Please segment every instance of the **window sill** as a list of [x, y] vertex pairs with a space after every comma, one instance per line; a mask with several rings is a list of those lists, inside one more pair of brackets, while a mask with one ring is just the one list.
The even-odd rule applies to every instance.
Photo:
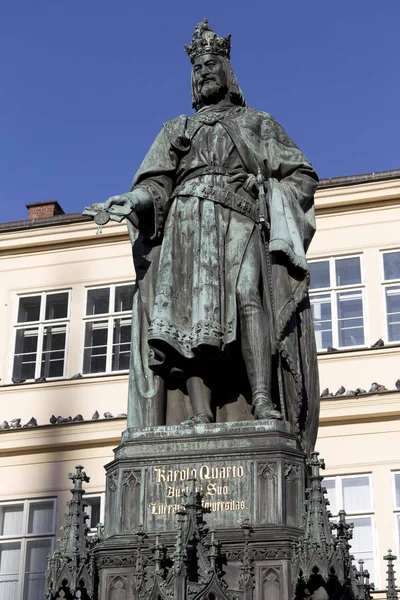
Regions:
[[318, 360], [329, 360], [337, 358], [343, 359], [346, 355], [350, 355], [353, 357], [362, 356], [369, 353], [373, 354], [376, 353], [389, 354], [396, 353], [400, 352], [400, 343], [394, 343], [379, 347], [373, 347], [338, 349], [332, 352], [322, 351], [317, 352]]
[[35, 387], [35, 388], [52, 387], [60, 387], [68, 385], [68, 386], [72, 385], [91, 384], [98, 382], [111, 381], [117, 381], [123, 379], [127, 379], [129, 375], [129, 371], [120, 372], [109, 374], [93, 374], [83, 375], [82, 377], [75, 379], [70, 378], [50, 379], [44, 382], [36, 382], [32, 380], [29, 380], [22, 383], [8, 383], [0, 386], [2, 389], [7, 388], [8, 390], [13, 389], [23, 389]]

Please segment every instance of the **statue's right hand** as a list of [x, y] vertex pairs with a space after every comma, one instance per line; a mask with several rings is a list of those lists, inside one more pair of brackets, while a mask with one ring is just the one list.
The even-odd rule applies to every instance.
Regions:
[[[123, 206], [127, 207], [127, 208], [131, 206], [131, 203], [129, 198], [127, 194], [123, 194], [125, 195], [116, 195], [109, 198], [104, 204], [103, 209], [107, 211], [109, 209], [113, 206]], [[133, 206], [132, 209], [133, 211]]]
[[139, 208], [145, 208], [152, 204], [152, 198], [146, 189], [140, 187], [136, 187], [130, 192], [120, 195], [113, 196], [108, 199], [104, 204], [104, 210], [108, 210], [113, 206], [122, 206], [127, 209], [130, 209], [130, 211], [135, 211]]

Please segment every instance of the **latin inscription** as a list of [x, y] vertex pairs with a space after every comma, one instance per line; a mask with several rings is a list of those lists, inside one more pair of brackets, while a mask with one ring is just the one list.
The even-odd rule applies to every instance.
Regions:
[[163, 515], [174, 515], [182, 506], [180, 500], [189, 493], [189, 480], [196, 480], [196, 491], [200, 491], [203, 495], [203, 507], [210, 509], [212, 513], [245, 511], [248, 507], [247, 502], [240, 497], [241, 484], [245, 478], [245, 471], [243, 465], [231, 465], [215, 466], [204, 464], [200, 466], [179, 468], [153, 467], [152, 478], [157, 490], [156, 494], [158, 501], [149, 503], [150, 516]]

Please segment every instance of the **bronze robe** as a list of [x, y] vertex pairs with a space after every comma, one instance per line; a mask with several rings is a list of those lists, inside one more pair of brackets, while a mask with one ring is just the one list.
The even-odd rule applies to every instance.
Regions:
[[[191, 414], [184, 384], [178, 379], [181, 372], [198, 374], [210, 372], [215, 383], [214, 400], [217, 421], [252, 419], [237, 346], [240, 342], [237, 332], [236, 284], [245, 251], [251, 235], [257, 235], [263, 265], [262, 296], [270, 327], [264, 335], [270, 335], [275, 353], [274, 370], [280, 369], [284, 395], [284, 406], [279, 407], [308, 453], [314, 445], [318, 423], [319, 398], [315, 343], [307, 293], [308, 275], [305, 254], [315, 230], [313, 195], [318, 179], [310, 164], [280, 126], [267, 114], [247, 108], [235, 107], [216, 110], [210, 107], [189, 118], [181, 116], [165, 124], [135, 176], [132, 187], [145, 186], [153, 196], [153, 208], [133, 215], [129, 227], [132, 242], [137, 281], [133, 305], [131, 362], [129, 394], [129, 428], [178, 423]], [[266, 252], [258, 225], [248, 217], [223, 206], [207, 197], [207, 188], [228, 188], [255, 203], [241, 188], [243, 182], [228, 183], [228, 175], [256, 173], [260, 167], [267, 184], [271, 226], [269, 244], [271, 282], [267, 278]], [[206, 167], [222, 173], [195, 174]]]

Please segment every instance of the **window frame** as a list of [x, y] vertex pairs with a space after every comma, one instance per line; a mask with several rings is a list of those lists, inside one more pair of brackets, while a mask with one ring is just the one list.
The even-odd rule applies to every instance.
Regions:
[[383, 338], [385, 342], [385, 345], [391, 346], [400, 344], [400, 340], [389, 341], [388, 316], [387, 306], [386, 301], [386, 290], [392, 287], [400, 287], [400, 278], [394, 279], [385, 279], [384, 259], [384, 255], [387, 254], [396, 253], [400, 252], [400, 248], [391, 248], [389, 249], [381, 249], [380, 252], [381, 285], [381, 292], [383, 312], [384, 332]]
[[[68, 368], [68, 356], [71, 315], [72, 287], [59, 289], [43, 290], [39, 292], [31, 292], [18, 294], [14, 312], [13, 329], [13, 349], [11, 357], [10, 374], [9, 380], [11, 383], [14, 376], [14, 367], [16, 354], [17, 331], [25, 329], [38, 329], [38, 338], [36, 352], [35, 373], [33, 378], [26, 379], [27, 382], [32, 382], [41, 377], [41, 366], [43, 351], [44, 327], [58, 325], [66, 325], [64, 355], [63, 374], [53, 377], [46, 376], [46, 381], [55, 381], [67, 378]], [[65, 293], [68, 295], [67, 308], [67, 315], [60, 319], [45, 319], [46, 299], [48, 295]], [[40, 307], [39, 320], [18, 323], [18, 316], [21, 298], [40, 297]]]
[[[377, 589], [379, 588], [379, 581], [380, 577], [379, 568], [379, 556], [378, 551], [374, 501], [374, 493], [372, 473], [361, 473], [360, 472], [342, 475], [329, 475], [325, 476], [322, 482], [322, 488], [327, 480], [335, 480], [335, 487], [337, 511], [344, 509], [346, 512], [346, 522], [351, 523], [353, 519], [362, 518], [371, 518], [372, 551], [372, 557], [374, 569], [374, 578], [372, 581]], [[360, 477], [367, 477], [369, 482], [370, 500], [370, 504], [369, 509], [365, 510], [348, 512], [344, 507], [343, 492], [342, 481], [348, 479], [354, 479]], [[331, 521], [337, 522], [339, 514], [332, 511]], [[358, 567], [358, 558], [354, 557], [354, 564]], [[332, 505], [327, 505], [329, 511]], [[351, 548], [351, 554], [355, 553]]]
[[[105, 492], [103, 491], [101, 492], [95, 492], [85, 493], [83, 497], [83, 504], [87, 504], [86, 500], [89, 500], [93, 498], [100, 498], [100, 516], [99, 523], [104, 525], [105, 505]], [[97, 533], [97, 529], [95, 525], [94, 527], [89, 527], [89, 535], [93, 535]], [[87, 522], [88, 526], [89, 526], [88, 520]], [[86, 507], [85, 510], [86, 513]]]
[[[58, 498], [55, 496], [43, 497], [5, 501], [0, 501], [0, 508], [7, 506], [14, 506], [23, 505], [23, 511], [22, 530], [20, 534], [8, 535], [0, 535], [0, 545], [19, 542], [20, 544], [20, 557], [18, 573], [17, 594], [17, 598], [23, 598], [25, 582], [25, 578], [28, 573], [26, 570], [28, 545], [30, 541], [46, 540], [50, 540], [50, 553], [54, 553], [56, 538], [56, 531], [58, 508]], [[44, 502], [52, 502], [53, 506], [52, 525], [52, 532], [28, 534], [30, 506]], [[45, 568], [42, 575], [45, 576]], [[9, 573], [2, 573], [3, 576]], [[13, 576], [13, 573], [8, 574]]]
[[[130, 318], [132, 328], [132, 307], [126, 311], [115, 311], [115, 291], [117, 287], [131, 286], [135, 286], [135, 281], [131, 280], [114, 283], [107, 283], [85, 286], [84, 302], [83, 307], [83, 322], [81, 352], [81, 358], [80, 362], [82, 369], [82, 373], [83, 377], [96, 377], [108, 375], [125, 374], [129, 374], [129, 367], [126, 369], [112, 370], [113, 328], [115, 319], [120, 318]], [[106, 358], [106, 367], [104, 371], [89, 373], [84, 372], [86, 326], [86, 323], [107, 320], [107, 335]], [[114, 310], [104, 313], [100, 313], [93, 315], [86, 315], [87, 310], [88, 292], [93, 290], [107, 288], [110, 290], [109, 301], [109, 309], [111, 306]]]
[[398, 476], [400, 482], [400, 470], [395, 470], [391, 472], [392, 487], [393, 501], [393, 517], [395, 521], [395, 525], [394, 529], [396, 536], [395, 544], [396, 548], [396, 556], [399, 556], [400, 552], [400, 502], [397, 506], [396, 497], [396, 476]]
[[[369, 320], [368, 316], [365, 274], [364, 253], [355, 253], [353, 254], [338, 255], [315, 258], [311, 258], [307, 261], [309, 265], [322, 262], [328, 262], [330, 283], [329, 287], [312, 289], [310, 284], [309, 292], [310, 304], [312, 308], [314, 298], [326, 295], [330, 296], [332, 332], [332, 346], [340, 351], [345, 351], [349, 349], [364, 349], [369, 347]], [[360, 291], [361, 295], [364, 343], [350, 346], [340, 346], [339, 341], [339, 329], [338, 308], [337, 304], [339, 293], [353, 291], [357, 292]], [[336, 282], [336, 261], [349, 258], [359, 258], [360, 262], [360, 283], [344, 285], [330, 285]], [[326, 353], [328, 347], [324, 348], [318, 348], [317, 333], [315, 330], [317, 349], [317, 353]]]

